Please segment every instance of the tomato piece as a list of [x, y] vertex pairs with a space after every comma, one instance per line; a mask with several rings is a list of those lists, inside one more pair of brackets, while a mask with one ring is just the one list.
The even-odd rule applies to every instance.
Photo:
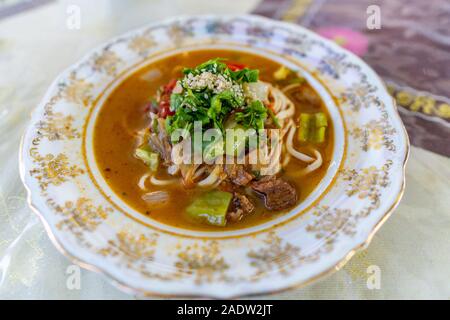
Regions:
[[159, 115], [160, 117], [165, 118], [168, 116], [171, 116], [175, 114], [175, 112], [171, 111], [170, 108], [170, 104], [167, 102], [161, 102], [160, 106]]
[[163, 118], [176, 114], [172, 111], [170, 109], [170, 97], [173, 90], [176, 85], [177, 81], [177, 79], [171, 79], [167, 84], [163, 86], [163, 91], [160, 99], [159, 106], [159, 116]]
[[246, 66], [243, 64], [242, 64], [235, 62], [226, 62], [226, 64], [231, 71], [238, 71], [244, 69]]
[[177, 79], [171, 79], [164, 87], [164, 93], [168, 93], [170, 94], [173, 90], [176, 85], [177, 81]]

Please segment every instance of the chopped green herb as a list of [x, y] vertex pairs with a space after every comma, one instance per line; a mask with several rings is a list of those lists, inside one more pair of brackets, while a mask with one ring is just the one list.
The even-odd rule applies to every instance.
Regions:
[[217, 128], [223, 131], [225, 122], [230, 114], [237, 108], [244, 110], [236, 113], [239, 118], [242, 125], [247, 128], [263, 129], [264, 125], [264, 121], [267, 117], [267, 111], [263, 104], [259, 101], [255, 101], [248, 105], [244, 98], [242, 84], [252, 82], [258, 81], [259, 71], [246, 68], [239, 70], [233, 71], [224, 63], [224, 59], [217, 58], [205, 62], [194, 68], [183, 69], [184, 78], [180, 80], [183, 88], [182, 93], [173, 93], [170, 98], [170, 108], [175, 114], [166, 118], [166, 127], [169, 134], [178, 129], [187, 129], [192, 130], [194, 121], [202, 121], [203, 131], [212, 128]]
[[252, 128], [256, 130], [264, 129], [264, 122], [267, 117], [267, 109], [261, 101], [253, 101], [249, 106], [242, 111], [236, 113], [235, 116], [237, 123], [241, 124], [245, 129]]

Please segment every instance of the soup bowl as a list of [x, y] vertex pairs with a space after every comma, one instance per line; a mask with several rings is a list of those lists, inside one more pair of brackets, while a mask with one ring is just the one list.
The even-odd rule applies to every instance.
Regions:
[[[303, 285], [341, 268], [357, 250], [368, 245], [374, 234], [399, 203], [404, 189], [405, 167], [409, 149], [408, 138], [393, 101], [379, 77], [360, 59], [337, 45], [301, 27], [251, 15], [229, 16], [206, 16], [179, 17], [149, 25], [116, 38], [94, 50], [58, 77], [32, 115], [30, 124], [23, 137], [20, 155], [20, 173], [27, 190], [29, 205], [41, 218], [50, 237], [58, 248], [73, 261], [86, 268], [104, 274], [123, 290], [142, 296], [171, 296], [229, 298], [269, 293]], [[155, 61], [179, 52], [216, 49], [235, 50], [259, 55], [282, 64], [301, 74], [322, 98], [333, 124], [334, 146], [331, 161], [323, 179], [305, 200], [286, 213], [260, 224], [236, 230], [214, 231], [190, 230], [164, 224], [138, 212], [114, 193], [103, 176], [95, 160], [93, 144], [95, 124], [103, 105], [111, 93], [131, 74]]]

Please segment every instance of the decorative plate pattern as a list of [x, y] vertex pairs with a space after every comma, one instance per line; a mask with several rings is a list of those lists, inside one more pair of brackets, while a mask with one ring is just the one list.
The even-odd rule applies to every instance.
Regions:
[[[408, 139], [394, 104], [384, 85], [374, 72], [358, 58], [336, 45], [300, 27], [255, 16], [188, 16], [156, 23], [114, 39], [94, 51], [58, 77], [32, 116], [31, 123], [23, 138], [20, 165], [21, 176], [28, 191], [30, 205], [42, 219], [51, 238], [62, 251], [80, 265], [107, 275], [121, 288], [140, 295], [181, 296], [195, 296], [225, 298], [274, 292], [307, 283], [343, 266], [358, 249], [367, 245], [376, 231], [398, 204], [404, 189], [404, 169], [409, 147]], [[92, 151], [92, 127], [102, 102], [111, 90], [130, 73], [155, 59], [179, 51], [215, 47], [255, 52], [286, 64], [302, 73], [308, 79], [325, 101], [333, 119], [336, 141], [333, 160], [323, 181], [304, 203], [287, 214], [262, 225], [233, 232], [200, 232], [181, 230], [160, 224], [135, 212], [114, 195], [98, 173]]]

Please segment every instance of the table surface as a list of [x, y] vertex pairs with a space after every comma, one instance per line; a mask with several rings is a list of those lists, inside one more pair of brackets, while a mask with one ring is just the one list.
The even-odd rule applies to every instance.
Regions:
[[[258, 4], [258, 0], [229, 1], [225, 0], [175, 0], [171, 1], [149, 0], [122, 1], [114, 0], [100, 0], [94, 1], [81, 0], [54, 2], [38, 8], [0, 20], [0, 299], [17, 298], [48, 299], [131, 299], [135, 298], [116, 289], [103, 276], [81, 269], [80, 288], [68, 289], [67, 282], [72, 271], [70, 262], [56, 250], [45, 233], [42, 224], [26, 205], [24, 189], [20, 181], [18, 171], [18, 153], [20, 137], [27, 124], [31, 110], [37, 105], [49, 85], [59, 72], [78, 60], [89, 50], [113, 36], [155, 20], [181, 14], [220, 13], [248, 13]], [[427, 298], [450, 299], [450, 159], [413, 146], [407, 167], [406, 190], [402, 202], [389, 220], [375, 236], [369, 248], [359, 253], [341, 270], [305, 288], [287, 291], [280, 294], [262, 297], [278, 299], [334, 299], [338, 298], [375, 299], [412, 299]], [[77, 3], [81, 9], [81, 30], [70, 30], [66, 27], [67, 7], [70, 3]], [[367, 271], [370, 266], [379, 266], [382, 286], [378, 289], [369, 289], [367, 283], [369, 276]]]

